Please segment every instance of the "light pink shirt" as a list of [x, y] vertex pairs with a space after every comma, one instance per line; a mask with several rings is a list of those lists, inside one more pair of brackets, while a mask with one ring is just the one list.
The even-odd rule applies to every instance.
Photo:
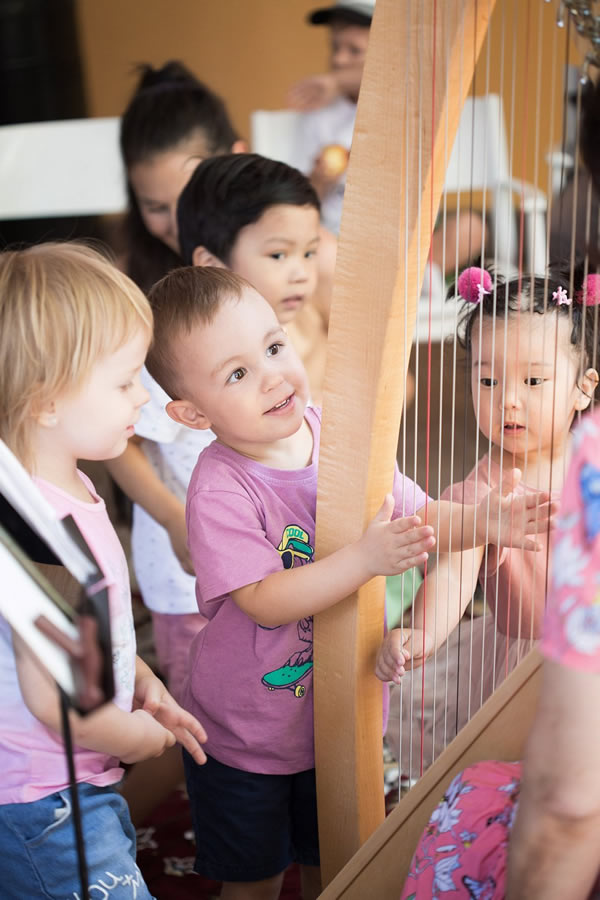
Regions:
[[[10, 628], [4, 619], [0, 616], [0, 667], [2, 690], [0, 709], [0, 804], [30, 802], [63, 789], [68, 785], [67, 766], [62, 738], [47, 728], [32, 715], [25, 704], [18, 682]], [[131, 710], [135, 673], [135, 645], [128, 572], [123, 550], [108, 517], [104, 502], [95, 492], [93, 485], [84, 474], [79, 474], [96, 503], [84, 503], [45, 481], [36, 478], [36, 484], [61, 517], [71, 513], [108, 581], [116, 695], [114, 702], [123, 710]], [[75, 748], [75, 766], [77, 781], [102, 786], [118, 782], [124, 774], [118, 760], [104, 753]]]
[[[479, 574], [479, 580], [484, 590], [489, 608], [493, 614], [497, 613], [497, 628], [501, 633], [520, 638], [538, 639], [541, 635], [545, 603], [546, 586], [550, 576], [547, 533], [536, 535], [543, 549], [532, 551], [487, 545]], [[493, 488], [497, 487], [505, 472], [501, 472], [499, 465], [486, 454], [463, 482], [454, 485], [444, 491], [441, 499], [451, 499], [460, 503], [471, 504], [481, 502]], [[536, 489], [521, 482], [516, 489], [515, 494], [537, 493]]]

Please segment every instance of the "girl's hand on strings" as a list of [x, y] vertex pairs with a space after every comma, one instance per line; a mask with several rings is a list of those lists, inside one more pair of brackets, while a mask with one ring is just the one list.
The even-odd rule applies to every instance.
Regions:
[[543, 549], [543, 545], [531, 535], [546, 533], [552, 527], [554, 517], [558, 510], [558, 502], [552, 499], [550, 493], [544, 491], [516, 494], [515, 490], [521, 480], [522, 474], [520, 470], [515, 468], [505, 474], [500, 485], [492, 491], [477, 506], [477, 545], [491, 544], [501, 547], [515, 547], [535, 551]]
[[427, 632], [417, 629], [409, 629], [395, 628], [386, 635], [379, 649], [376, 661], [375, 674], [381, 681], [399, 684], [407, 669], [414, 668], [422, 665], [425, 659], [434, 649], [434, 640]]
[[365, 566], [371, 576], [400, 574], [415, 566], [422, 566], [428, 558], [428, 553], [435, 545], [434, 529], [430, 526], [422, 526], [419, 516], [413, 516], [391, 519], [394, 509], [394, 498], [392, 494], [387, 494], [383, 504], [358, 543], [360, 550], [364, 555]]

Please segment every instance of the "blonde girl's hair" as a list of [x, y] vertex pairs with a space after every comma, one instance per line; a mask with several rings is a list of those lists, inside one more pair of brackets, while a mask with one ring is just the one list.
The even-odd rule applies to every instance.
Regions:
[[27, 468], [33, 472], [31, 436], [37, 414], [65, 391], [75, 390], [83, 384], [97, 361], [120, 347], [140, 328], [152, 332], [153, 319], [150, 306], [140, 289], [105, 257], [91, 247], [77, 243], [42, 243], [26, 249], [0, 252], [0, 437]]

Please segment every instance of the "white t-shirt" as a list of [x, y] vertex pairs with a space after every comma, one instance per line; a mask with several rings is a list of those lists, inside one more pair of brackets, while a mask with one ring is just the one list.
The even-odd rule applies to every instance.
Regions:
[[[144, 369], [142, 373], [143, 384], [150, 393], [150, 401], [142, 408], [139, 420], [135, 427], [136, 434], [144, 439], [140, 447], [162, 483], [184, 504], [189, 481], [200, 452], [215, 438], [211, 430], [198, 431], [178, 424], [169, 417], [164, 409], [170, 398]], [[155, 613], [184, 614], [199, 612], [195, 595], [195, 577], [184, 572], [173, 551], [167, 531], [139, 506], [134, 504], [132, 539], [132, 553], [135, 572], [145, 605]]]
[[[357, 105], [346, 98], [339, 98], [329, 105], [318, 110], [302, 114], [299, 118], [299, 123], [296, 137], [293, 164], [304, 174], [309, 175], [313, 170], [315, 161], [325, 147], [332, 144], [339, 144], [350, 151], [356, 113]], [[340, 177], [335, 185], [322, 201], [321, 208], [321, 218], [324, 226], [337, 235], [339, 233], [346, 179], [345, 174]]]

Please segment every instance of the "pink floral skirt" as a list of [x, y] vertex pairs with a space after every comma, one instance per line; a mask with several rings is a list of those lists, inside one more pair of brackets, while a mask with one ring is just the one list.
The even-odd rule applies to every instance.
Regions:
[[521, 763], [481, 762], [467, 769], [454, 778], [442, 801], [434, 811], [415, 851], [400, 900], [500, 900], [505, 897], [507, 845], [517, 806], [521, 772]]

